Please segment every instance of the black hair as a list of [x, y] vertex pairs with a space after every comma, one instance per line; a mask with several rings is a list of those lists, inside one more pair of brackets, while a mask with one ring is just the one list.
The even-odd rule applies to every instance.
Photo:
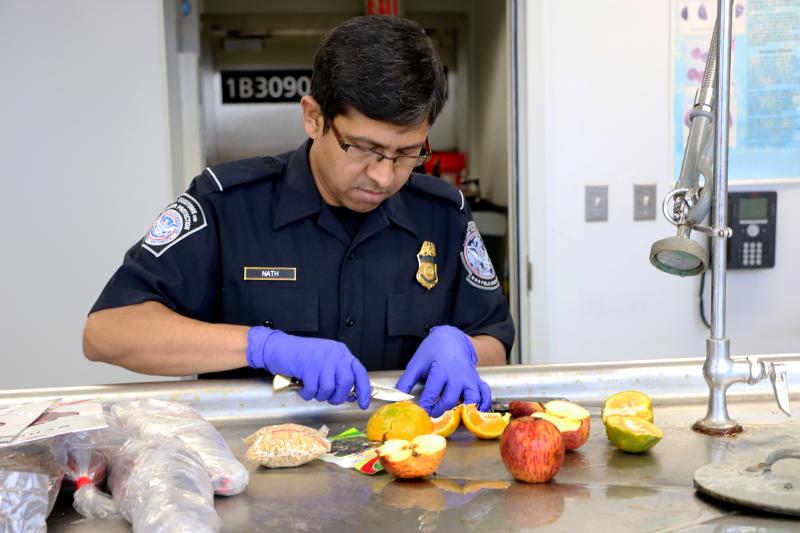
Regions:
[[431, 126], [444, 105], [446, 94], [446, 81], [442, 64], [432, 42], [418, 23], [403, 18], [380, 15], [355, 17], [336, 27], [325, 36], [315, 54], [311, 85], [311, 94], [321, 107], [326, 122], [341, 114], [352, 108], [372, 119], [402, 125], [422, 123], [426, 119]]

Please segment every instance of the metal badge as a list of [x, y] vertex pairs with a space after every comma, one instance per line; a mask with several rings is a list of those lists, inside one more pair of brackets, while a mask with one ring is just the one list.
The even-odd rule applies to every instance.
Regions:
[[438, 282], [438, 274], [436, 262], [436, 248], [434, 243], [430, 241], [424, 241], [417, 255], [418, 263], [418, 268], [416, 276], [416, 280], [424, 287], [429, 290], [436, 286]]

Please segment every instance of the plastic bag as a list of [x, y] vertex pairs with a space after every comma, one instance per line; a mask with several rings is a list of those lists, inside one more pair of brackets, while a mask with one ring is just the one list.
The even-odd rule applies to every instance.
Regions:
[[123, 517], [130, 522], [137, 533], [185, 533], [215, 532], [220, 530], [220, 520], [214, 508], [214, 491], [205, 466], [198, 455], [179, 440], [168, 438], [155, 441], [134, 438], [128, 441], [112, 459], [108, 483]]
[[47, 531], [46, 519], [49, 514], [49, 479], [47, 475], [39, 473], [7, 470], [0, 470], [0, 531], [7, 533], [38, 533]]
[[174, 402], [147, 399], [116, 404], [111, 407], [111, 412], [116, 419], [116, 423], [129, 432], [131, 436], [157, 440], [167, 437], [176, 437], [197, 453], [206, 467], [216, 494], [229, 496], [241, 493], [246, 487], [249, 481], [249, 473], [241, 463], [236, 459], [222, 436], [213, 426], [189, 406]]
[[[46, 480], [46, 492], [47, 504], [45, 508], [44, 518], [48, 517], [52, 510], [64, 476], [64, 471], [55, 459], [52, 442], [48, 441], [40, 441], [35, 443], [31, 443], [3, 448], [0, 452], [0, 472], [30, 473], [43, 475], [44, 477], [9, 475], [4, 476], [3, 490], [0, 494], [0, 501], [6, 496], [6, 489], [15, 493], [20, 494], [30, 489], [36, 493], [40, 490], [42, 479]], [[4, 527], [13, 528], [13, 523], [7, 525], [2, 522], [4, 514], [0, 512], [0, 522]], [[15, 513], [22, 512], [20, 507]], [[24, 500], [21, 504], [25, 504]]]
[[98, 430], [68, 434], [58, 439], [58, 458], [65, 470], [65, 486], [74, 485], [76, 490], [73, 496], [73, 507], [80, 514], [88, 519], [105, 518], [118, 513], [117, 507], [111, 496], [103, 492], [99, 488], [105, 480], [108, 466], [108, 459], [106, 454], [107, 442], [106, 433]]
[[329, 429], [324, 425], [319, 431], [309, 427], [296, 424], [280, 424], [263, 427], [243, 440], [249, 447], [246, 454], [249, 459], [269, 468], [294, 467], [307, 463], [329, 452], [332, 444], [326, 438]]

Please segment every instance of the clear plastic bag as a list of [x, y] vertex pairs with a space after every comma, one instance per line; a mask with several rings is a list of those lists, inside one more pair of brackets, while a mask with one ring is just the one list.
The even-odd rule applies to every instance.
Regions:
[[[45, 488], [46, 505], [44, 509], [44, 518], [48, 517], [52, 510], [63, 480], [64, 472], [61, 466], [56, 460], [51, 441], [40, 441], [38, 442], [3, 448], [0, 452], [0, 473], [5, 472], [0, 499], [0, 503], [12, 493], [6, 494], [6, 490], [19, 494], [29, 490], [33, 491], [31, 497], [39, 493], [42, 486], [41, 481], [46, 481]], [[5, 514], [0, 511], [0, 524], [11, 531], [15, 531], [13, 523], [7, 524], [3, 523]], [[33, 476], [7, 475], [10, 473], [24, 473], [41, 474], [44, 478]], [[15, 507], [18, 516], [27, 516], [21, 507]], [[26, 505], [24, 500], [19, 505]], [[35, 515], [41, 514], [38, 510]]]
[[0, 470], [0, 530], [4, 533], [32, 533], [47, 532], [46, 518], [49, 514], [48, 492], [49, 488], [49, 479], [47, 475], [39, 473], [7, 470]]
[[214, 508], [214, 491], [205, 466], [198, 455], [177, 439], [163, 438], [159, 441], [134, 438], [128, 441], [112, 459], [108, 483], [123, 517], [130, 522], [137, 533], [198, 533], [220, 531], [220, 520]]
[[332, 444], [326, 438], [329, 429], [324, 425], [318, 430], [309, 427], [296, 424], [278, 424], [264, 427], [244, 439], [244, 443], [249, 446], [246, 454], [249, 459], [269, 468], [295, 467], [309, 462], [329, 452]]
[[97, 430], [69, 434], [58, 439], [58, 458], [65, 470], [65, 486], [74, 484], [73, 506], [78, 513], [88, 519], [105, 518], [117, 514], [117, 507], [111, 496], [103, 492], [99, 488], [105, 480], [108, 467], [108, 432]]
[[249, 482], [249, 473], [241, 463], [235, 458], [221, 434], [207, 421], [189, 406], [175, 402], [148, 399], [115, 404], [110, 408], [117, 424], [129, 432], [132, 437], [158, 440], [168, 436], [178, 438], [192, 450], [197, 453], [206, 467], [216, 494], [228, 496], [242, 493]]

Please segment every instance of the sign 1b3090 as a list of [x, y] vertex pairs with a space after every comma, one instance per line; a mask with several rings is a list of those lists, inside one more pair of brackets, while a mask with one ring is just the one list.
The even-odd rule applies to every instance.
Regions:
[[310, 93], [311, 69], [296, 69], [294, 70], [241, 70], [221, 71], [222, 97], [222, 103], [266, 103], [299, 102], [301, 97]]

